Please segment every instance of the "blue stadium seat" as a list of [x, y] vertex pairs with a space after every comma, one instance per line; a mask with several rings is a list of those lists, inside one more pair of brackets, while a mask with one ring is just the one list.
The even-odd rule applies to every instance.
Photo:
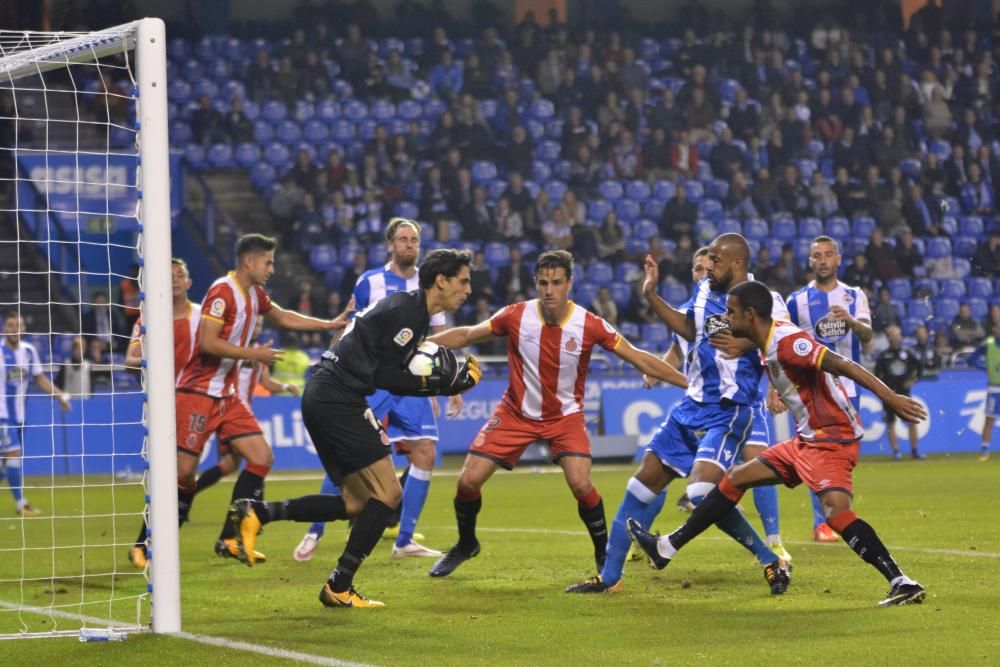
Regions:
[[502, 179], [494, 179], [486, 184], [489, 199], [496, 201], [508, 187], [506, 182]]
[[477, 161], [472, 164], [471, 175], [474, 182], [481, 183], [492, 180], [497, 178], [497, 170], [496, 166], [493, 162], [485, 161]]
[[933, 279], [924, 278], [913, 281], [912, 290], [914, 294], [921, 296], [934, 297], [938, 295], [938, 288], [937, 281]]
[[360, 252], [366, 252], [365, 247], [355, 243], [347, 243], [339, 248], [338, 255], [339, 261], [346, 266], [351, 266], [353, 263], [355, 255]]
[[803, 267], [807, 262], [810, 255], [812, 243], [812, 238], [800, 238], [793, 239], [793, 256]]
[[695, 245], [708, 243], [718, 235], [716, 224], [710, 220], [700, 219], [695, 221], [694, 230], [694, 235]]
[[644, 256], [648, 251], [648, 241], [633, 237], [629, 238], [626, 234], [626, 254], [634, 256]]
[[953, 216], [946, 216], [948, 215], [942, 217], [941, 224], [941, 228], [946, 236], [954, 236], [958, 235], [958, 220]]
[[890, 293], [890, 297], [896, 301], [902, 301], [910, 298], [912, 293], [910, 280], [905, 279], [893, 279], [886, 282]]
[[614, 276], [615, 281], [620, 282], [632, 282], [642, 276], [643, 271], [639, 264], [632, 262], [622, 262], [615, 267]]
[[324, 283], [329, 291], [338, 291], [342, 288], [343, 278], [346, 270], [345, 265], [342, 265], [338, 262], [331, 267], [325, 274], [324, 279]]
[[555, 109], [553, 103], [545, 99], [539, 99], [531, 104], [529, 111], [530, 115], [535, 119], [541, 121], [545, 121], [554, 117]]
[[291, 113], [292, 119], [301, 123], [311, 119], [315, 116], [315, 107], [312, 102], [305, 100], [297, 100]]
[[965, 258], [956, 257], [952, 259], [952, 272], [956, 279], [964, 279], [970, 275], [971, 271], [971, 262]]
[[262, 162], [257, 162], [251, 168], [251, 172], [250, 176], [253, 184], [260, 189], [265, 190], [270, 187], [277, 177], [277, 173], [275, 169], [272, 165]]
[[620, 220], [627, 222], [632, 222], [638, 219], [641, 214], [641, 210], [640, 206], [637, 202], [630, 199], [620, 199], [614, 202], [614, 208]]
[[727, 181], [720, 179], [713, 179], [708, 182], [704, 193], [709, 197], [722, 201], [728, 196], [729, 185]]
[[279, 143], [271, 143], [264, 149], [263, 157], [266, 162], [276, 167], [281, 166], [289, 162], [291, 158], [291, 153], [286, 145]]
[[649, 185], [644, 181], [638, 180], [628, 181], [624, 195], [630, 199], [642, 202], [648, 199], [652, 194]]
[[272, 124], [265, 121], [259, 120], [254, 123], [254, 140], [260, 144], [264, 144], [273, 140], [274, 136], [274, 129]]
[[608, 286], [613, 300], [620, 310], [624, 310], [628, 305], [631, 298], [632, 289], [629, 284], [620, 282], [611, 282]]
[[810, 240], [823, 234], [823, 227], [821, 219], [811, 217], [799, 219], [799, 237], [808, 237]]
[[948, 141], [942, 140], [934, 140], [929, 147], [929, 151], [934, 153], [941, 162], [945, 160], [951, 155], [951, 146]]
[[941, 297], [956, 299], [960, 299], [966, 296], [966, 287], [964, 282], [954, 279], [945, 279], [939, 281], [939, 293]]
[[914, 336], [917, 329], [921, 324], [926, 324], [924, 320], [912, 317], [906, 317], [901, 320], [901, 328], [904, 336]]
[[184, 158], [187, 163], [193, 167], [198, 168], [202, 167], [206, 164], [205, 151], [201, 145], [195, 144], [189, 144], [184, 151]]
[[508, 245], [504, 243], [494, 242], [487, 242], [484, 247], [484, 253], [487, 265], [493, 268], [498, 268], [510, 265], [510, 249]]
[[329, 124], [341, 116], [341, 111], [339, 103], [334, 100], [323, 100], [316, 105], [315, 110], [315, 118], [320, 120]]
[[488, 120], [493, 118], [496, 116], [497, 106], [497, 101], [494, 99], [484, 99], [480, 101], [480, 111], [484, 118]]
[[686, 180], [683, 185], [688, 198], [693, 201], [699, 201], [704, 195], [704, 189], [701, 182], [694, 180]]
[[981, 298], [970, 298], [967, 302], [970, 308], [970, 313], [972, 318], [978, 320], [983, 320], [987, 317], [989, 310], [989, 306], [986, 300]]
[[952, 256], [951, 243], [949, 239], [941, 237], [933, 237], [926, 240], [927, 259], [937, 259]]
[[552, 170], [546, 162], [535, 160], [532, 165], [530, 177], [533, 180], [537, 182], [544, 182], [550, 180]]
[[599, 286], [584, 282], [578, 282], [574, 281], [574, 300], [582, 306], [589, 309], [592, 303], [596, 300], [599, 290]]
[[660, 287], [660, 294], [663, 299], [672, 305], [677, 306], [687, 301], [690, 297], [690, 290], [684, 285], [676, 283], [671, 283]]
[[600, 224], [612, 209], [611, 205], [608, 201], [601, 199], [590, 199], [586, 205], [588, 218]]
[[275, 124], [283, 120], [287, 117], [287, 110], [284, 104], [278, 101], [272, 100], [265, 103], [261, 109], [261, 115], [263, 119]]
[[368, 118], [368, 108], [364, 103], [356, 99], [352, 99], [342, 102], [342, 110], [344, 117], [352, 121], [360, 121]]
[[988, 299], [992, 297], [994, 292], [993, 285], [989, 279], [980, 277], [966, 278], [967, 293], [970, 297]]
[[798, 236], [794, 219], [788, 218], [777, 218], [771, 222], [771, 236], [775, 239], [783, 241], [790, 241]]
[[836, 216], [836, 217], [827, 218], [825, 232], [828, 235], [842, 243], [847, 240], [847, 238], [851, 236], [850, 225], [849, 221], [843, 217]]
[[655, 219], [657, 220], [661, 218], [665, 203], [661, 200], [655, 198], [651, 198], [642, 203], [642, 213], [644, 217]]
[[909, 179], [916, 180], [919, 178], [922, 168], [922, 164], [920, 160], [912, 158], [906, 158], [901, 161], [899, 166], [904, 175]]
[[550, 201], [553, 205], [562, 200], [563, 197], [568, 188], [565, 182], [560, 180], [550, 180], [545, 183], [544, 188], [545, 191], [548, 195]]
[[306, 122], [304, 130], [304, 139], [310, 142], [317, 143], [326, 141], [329, 137], [329, 128], [323, 121], [313, 119]]
[[705, 198], [698, 201], [698, 210], [699, 216], [715, 221], [721, 220], [724, 215], [724, 210], [721, 203], [715, 199]]
[[178, 146], [182, 146], [192, 141], [192, 132], [190, 126], [185, 121], [174, 121], [170, 126], [170, 139], [171, 145]]
[[388, 246], [383, 242], [378, 242], [368, 245], [368, 266], [372, 268], [383, 266], [388, 262]]
[[803, 159], [795, 161], [795, 164], [798, 168], [800, 175], [801, 181], [808, 183], [817, 168], [817, 164], [815, 160], [809, 159]]
[[718, 234], [731, 233], [742, 234], [742, 225], [739, 220], [731, 218], [727, 218], [720, 221], [717, 226], [717, 230]]
[[[241, 81], [235, 80], [229, 80], [224, 83], [222, 87], [223, 98], [229, 103], [238, 98], [242, 100], [246, 98], [246, 91], [245, 86]], [[243, 110], [248, 119], [254, 119], [259, 114], [259, 110], [254, 106], [251, 110], [247, 102], [244, 102], [244, 106]]]
[[934, 313], [929, 300], [925, 299], [913, 299], [906, 302], [906, 316], [922, 321], [928, 321], [933, 317]]
[[327, 244], [319, 244], [311, 247], [309, 257], [310, 266], [317, 271], [325, 273], [337, 265], [338, 261], [337, 247]]
[[386, 100], [379, 100], [372, 103], [370, 111], [371, 117], [377, 121], [383, 122], [388, 121], [395, 117], [396, 113], [396, 108], [394, 104]]
[[956, 257], [963, 257], [971, 260], [975, 255], [979, 244], [977, 238], [966, 236], [959, 236], [954, 238], [953, 247], [953, 255]]
[[607, 180], [600, 183], [598, 189], [598, 193], [602, 198], [610, 200], [617, 200], [622, 198], [624, 194], [624, 190], [622, 186], [618, 181], [612, 180]]
[[653, 190], [653, 196], [657, 199], [664, 201], [670, 200], [675, 196], [676, 186], [672, 181], [662, 180], [655, 183]]
[[960, 305], [959, 300], [945, 297], [940, 297], [934, 301], [934, 314], [939, 321], [949, 324], [957, 316]]
[[561, 140], [563, 128], [563, 121], [556, 119], [552, 119], [545, 122], [545, 132], [547, 137], [557, 141]]
[[633, 227], [632, 232], [633, 237], [646, 241], [659, 233], [658, 225], [652, 221], [647, 219], [639, 219]]
[[875, 219], [867, 216], [858, 216], [852, 222], [852, 235], [858, 237], [869, 238], [873, 232], [876, 226]]
[[416, 204], [409, 201], [403, 200], [396, 204], [393, 210], [393, 215], [414, 220], [419, 217], [419, 210]]
[[655, 344], [653, 345], [661, 346], [671, 340], [671, 336], [669, 328], [663, 322], [654, 322], [641, 325], [642, 338], [645, 342]]
[[536, 148], [535, 155], [536, 159], [540, 159], [549, 162], [554, 162], [560, 159], [561, 152], [561, 145], [557, 142], [549, 140], [544, 140]]
[[618, 329], [619, 333], [632, 343], [638, 343], [641, 339], [639, 325], [633, 322], [620, 322]]
[[743, 227], [743, 233], [746, 238], [751, 239], [762, 240], [767, 239], [770, 235], [770, 230], [766, 221], [760, 218], [753, 218], [745, 221]]
[[600, 287], [608, 285], [612, 282], [614, 276], [612, 266], [605, 262], [598, 261], [591, 264], [586, 270], [586, 280]]
[[232, 147], [228, 144], [223, 144], [219, 143], [211, 146], [208, 151], [206, 157], [208, 162], [212, 167], [219, 168], [230, 168], [237, 165], [233, 157], [233, 152]]
[[545, 127], [544, 123], [534, 119], [529, 118], [525, 123], [526, 130], [530, 138], [534, 141], [539, 141], [544, 139], [545, 135]]

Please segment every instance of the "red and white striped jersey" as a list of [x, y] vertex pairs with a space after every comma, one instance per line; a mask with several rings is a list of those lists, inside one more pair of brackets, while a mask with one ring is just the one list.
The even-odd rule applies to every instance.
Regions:
[[510, 305], [497, 312], [489, 321], [492, 334], [508, 337], [509, 386], [504, 395], [503, 402], [527, 418], [537, 420], [557, 418], [581, 411], [587, 372], [592, 349], [595, 344], [613, 352], [621, 342], [621, 336], [607, 321], [570, 302], [568, 317], [560, 325], [546, 324], [543, 318], [539, 301], [535, 300]]
[[[174, 319], [174, 357], [175, 383], [179, 380], [182, 372], [189, 361], [197, 350], [197, 336], [201, 315], [201, 305], [189, 301], [187, 314], [183, 317]], [[140, 315], [134, 325], [129, 346], [141, 343], [142, 319]]]
[[[268, 312], [272, 308], [271, 300], [261, 287], [255, 285], [247, 292], [236, 282], [234, 274], [230, 273], [214, 282], [206, 294], [201, 310], [201, 319], [221, 323], [220, 337], [233, 345], [247, 347], [258, 317]], [[178, 382], [178, 388], [220, 397], [234, 392], [240, 365], [236, 359], [223, 358], [198, 352], [188, 363]]]
[[797, 432], [803, 441], [819, 443], [843, 443], [854, 442], [862, 437], [863, 428], [846, 391], [837, 377], [820, 369], [822, 360], [829, 349], [789, 321], [774, 321], [765, 347], [764, 362], [771, 382], [778, 392], [794, 419]]

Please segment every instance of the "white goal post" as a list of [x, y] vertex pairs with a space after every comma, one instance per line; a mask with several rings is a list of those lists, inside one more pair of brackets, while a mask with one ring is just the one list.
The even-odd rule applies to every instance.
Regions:
[[[29, 31], [0, 31], [0, 121], [11, 129], [13, 140], [0, 145], [0, 156], [14, 173], [0, 172], [6, 194], [0, 193], [0, 216], [14, 236], [0, 239], [0, 247], [12, 249], [19, 270], [7, 274], [17, 283], [16, 297], [0, 293], [2, 315], [48, 309], [48, 330], [36, 331], [38, 341], [48, 341], [50, 359], [44, 374], [51, 380], [64, 358], [53, 352], [60, 335], [84, 341], [83, 314], [95, 306], [87, 292], [97, 285], [112, 293], [117, 282], [137, 277], [144, 330], [142, 376], [135, 391], [119, 390], [114, 378], [122, 377], [124, 352], [111, 333], [110, 386], [111, 424], [88, 423], [86, 399], [73, 400], [70, 412], [51, 411], [51, 477], [26, 472], [23, 490], [52, 505], [42, 517], [52, 525], [51, 554], [35, 554], [51, 559], [51, 576], [24, 579], [0, 590], [0, 613], [13, 612], [20, 621], [20, 633], [0, 626], [0, 639], [71, 634], [85, 628], [151, 629], [164, 634], [181, 630], [179, 571], [171, 279], [171, 215], [165, 26], [161, 19], [149, 18], [91, 33], [48, 33]], [[140, 435], [129, 452], [94, 453], [111, 462], [110, 475], [87, 475], [87, 428], [107, 427], [113, 432], [116, 400], [145, 391], [144, 402], [130, 398], [141, 409], [134, 425]], [[80, 561], [98, 552], [111, 561], [93, 566], [112, 583], [104, 601], [73, 604], [59, 600], [61, 582], [87, 579], [86, 568], [71, 576], [58, 570], [72, 549], [80, 549]], [[139, 526], [144, 502], [148, 504], [151, 555], [147, 572], [129, 573], [121, 563]], [[79, 481], [64, 483], [56, 470], [67, 449], [66, 430], [80, 431]], [[115, 458], [128, 454], [149, 461], [142, 494], [134, 479], [127, 490]], [[32, 555], [23, 536], [40, 533], [19, 510], [19, 519], [0, 518], [22, 534], [21, 573], [28, 571]], [[81, 543], [63, 544], [56, 526], [75, 520]], [[67, 331], [52, 324], [66, 308], [79, 314], [78, 329]], [[87, 520], [99, 516], [110, 524], [110, 538], [87, 534]], [[89, 478], [111, 504], [98, 512], [89, 507]], [[48, 304], [24, 296], [34, 280], [49, 284]], [[37, 250], [45, 269], [20, 269], [27, 247]], [[112, 166], [127, 160], [131, 165], [124, 183], [111, 179]], [[83, 255], [98, 256], [106, 251], [106, 269], [87, 266]], [[0, 536], [0, 558], [10, 558], [17, 545]], [[130, 276], [120, 265], [122, 256], [139, 264], [138, 276]], [[0, 485], [0, 517], [9, 517], [7, 490]], [[134, 200], [133, 211], [116, 209], [122, 191]], [[136, 610], [131, 620], [118, 617], [124, 599]], [[26, 467], [38, 462], [25, 439], [23, 455]], [[89, 209], [85, 196], [106, 201], [104, 211]], [[111, 104], [127, 110], [128, 122], [112, 117]], [[77, 200], [76, 208], [56, 203], [55, 192], [71, 193], [60, 202]], [[92, 103], [108, 107], [104, 116], [82, 109]], [[131, 247], [112, 232], [126, 229]], [[148, 582], [139, 587], [132, 574], [146, 575]], [[36, 625], [22, 619], [41, 616], [47, 621]], [[123, 497], [134, 498], [135, 506], [122, 507]], [[28, 401], [40, 394], [32, 383]], [[104, 228], [85, 228], [96, 219]], [[58, 98], [69, 114], [56, 110]], [[115, 586], [128, 589], [117, 599]], [[127, 305], [112, 301], [110, 311]], [[13, 571], [0, 566], [0, 578]], [[8, 589], [16, 599], [3, 599]], [[104, 247], [96, 238], [105, 233]], [[35, 426], [26, 420], [22, 430]], [[62, 450], [56, 442], [62, 432]]]

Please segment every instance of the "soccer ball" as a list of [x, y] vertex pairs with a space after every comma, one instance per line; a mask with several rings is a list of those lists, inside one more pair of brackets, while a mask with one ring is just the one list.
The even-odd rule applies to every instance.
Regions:
[[431, 376], [439, 365], [439, 358], [440, 346], [432, 342], [424, 341], [419, 344], [410, 357], [407, 363], [407, 369], [413, 376]]

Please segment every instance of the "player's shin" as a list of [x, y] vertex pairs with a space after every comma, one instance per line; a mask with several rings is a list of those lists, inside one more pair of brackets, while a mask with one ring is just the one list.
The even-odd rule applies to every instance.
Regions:
[[[728, 477], [724, 477], [721, 483], [701, 498], [688, 520], [668, 536], [667, 545], [663, 545], [661, 540], [661, 546], [668, 546], [675, 551], [681, 548], [729, 513], [737, 511], [735, 508], [744, 491], [731, 483]], [[662, 555], [669, 558], [673, 555], [664, 553]], [[692, 489], [689, 485], [689, 495]], [[693, 503], [696, 499], [691, 497]]]
[[[231, 501], [242, 499], [260, 500], [263, 495], [264, 479], [269, 470], [269, 466], [248, 463], [237, 479], [232, 494]], [[219, 540], [235, 539], [236, 535], [234, 526], [228, 520], [223, 523], [223, 528]]]
[[606, 558], [601, 574], [603, 583], [608, 586], [612, 585], [621, 579], [625, 560], [631, 543], [631, 538], [626, 524], [630, 517], [643, 517], [649, 504], [653, 502], [657, 494], [642, 483], [637, 478], [633, 477], [628, 482], [625, 496], [616, 514], [611, 526], [606, 553]]
[[780, 535], [778, 501], [778, 490], [775, 485], [754, 487], [752, 491], [755, 506], [760, 516], [766, 540], [769, 544], [780, 543]]
[[197, 491], [197, 486], [185, 480], [178, 479], [178, 519], [181, 526], [187, 521], [193, 501], [195, 495]]
[[874, 567], [891, 583], [904, 575], [890, 554], [887, 548], [870, 525], [856, 516], [852, 510], [844, 510], [829, 518], [828, 523], [863, 560]]
[[399, 522], [399, 534], [396, 541], [396, 546], [401, 548], [407, 545], [412, 541], [417, 522], [425, 504], [428, 494], [432, 471], [423, 469], [412, 465], [408, 469], [408, 475], [404, 483]]
[[476, 527], [477, 517], [482, 505], [481, 494], [477, 492], [473, 495], [459, 493], [454, 500], [454, 506], [459, 536], [459, 546], [469, 552], [478, 546], [478, 541], [476, 537]]
[[8, 485], [19, 511], [26, 503], [22, 493], [23, 484], [21, 466], [21, 459], [17, 456], [6, 459]]
[[589, 492], [577, 498], [578, 502], [578, 514], [585, 525], [591, 538], [594, 547], [595, 559], [598, 571], [602, 569], [605, 561], [608, 541], [608, 532], [603, 503], [602, 499], [596, 488], [592, 488]]
[[376, 498], [369, 498], [357, 519], [348, 539], [346, 547], [328, 583], [334, 592], [344, 592], [351, 588], [355, 574], [363, 561], [371, 552], [381, 537], [393, 513], [393, 509]]
[[197, 492], [199, 493], [212, 486], [218, 482], [223, 475], [220, 465], [214, 465], [208, 469], [197, 478]]

